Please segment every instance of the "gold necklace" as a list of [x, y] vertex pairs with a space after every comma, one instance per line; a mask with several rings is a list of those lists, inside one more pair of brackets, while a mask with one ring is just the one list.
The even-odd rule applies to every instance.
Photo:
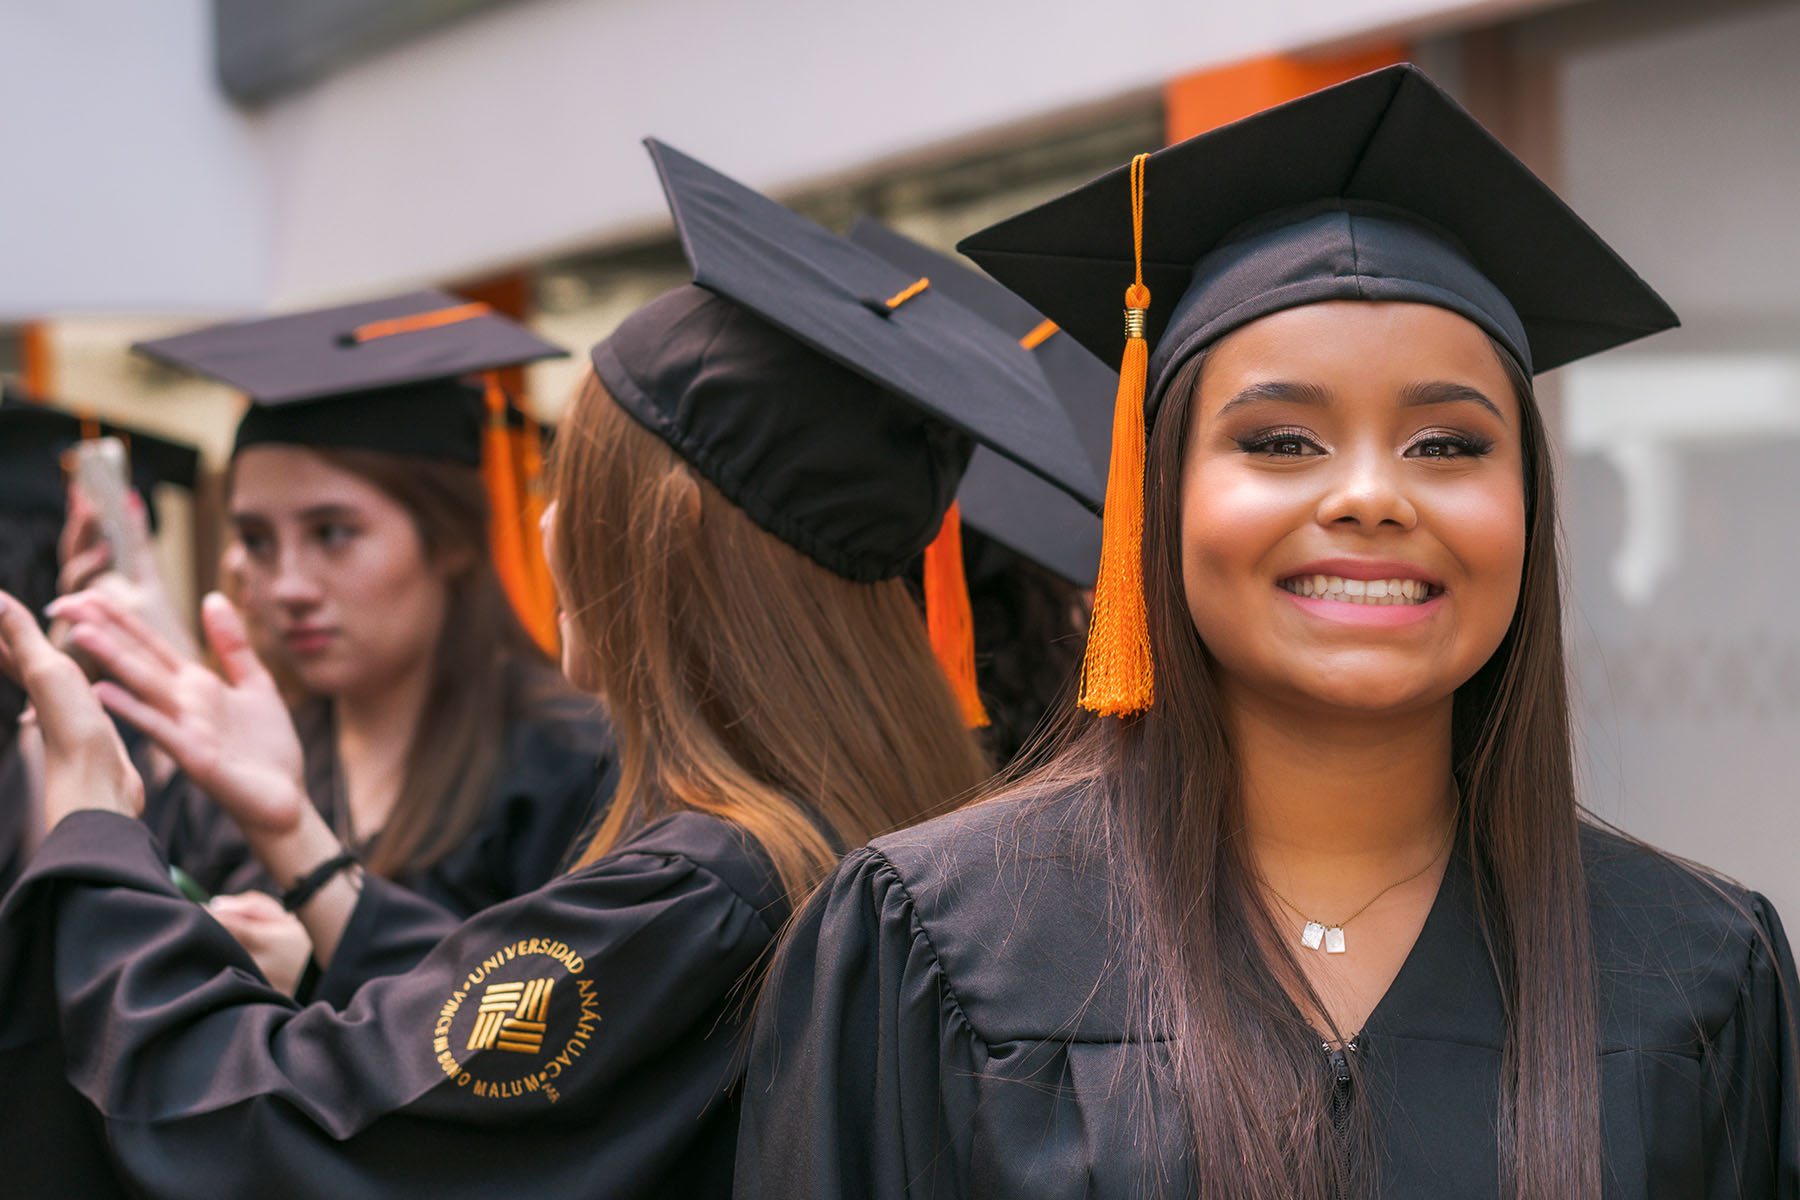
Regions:
[[1337, 922], [1325, 922], [1309, 916], [1297, 905], [1280, 893], [1265, 879], [1258, 875], [1259, 880], [1270, 893], [1303, 921], [1300, 942], [1305, 948], [1330, 954], [1346, 954], [1347, 945], [1343, 927], [1360, 916], [1384, 896], [1396, 888], [1417, 879], [1433, 867], [1453, 847], [1460, 811], [1460, 803], [1450, 825], [1450, 834], [1442, 848], [1419, 870], [1385, 887], [1349, 916]]

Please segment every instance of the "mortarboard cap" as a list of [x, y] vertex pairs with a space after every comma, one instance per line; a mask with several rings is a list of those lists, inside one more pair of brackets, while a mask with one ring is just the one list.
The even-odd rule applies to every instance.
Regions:
[[974, 444], [985, 445], [1088, 503], [1097, 505], [1100, 486], [1079, 437], [1033, 358], [1011, 337], [927, 286], [914, 291], [917, 277], [655, 140], [647, 141], [698, 286], [678, 288], [632, 316], [592, 353], [597, 374], [620, 403], [684, 455], [760, 524], [838, 574], [864, 581], [896, 576], [934, 537]]
[[[1143, 281], [1156, 299], [1145, 314], [1151, 405], [1182, 360], [1239, 326], [1280, 309], [1332, 299], [1409, 300], [1447, 307], [1482, 325], [1531, 371], [1543, 371], [1678, 324], [1668, 305], [1550, 189], [1417, 67], [1398, 65], [1325, 89], [1151, 154], [1144, 164]], [[1120, 168], [1078, 189], [963, 239], [958, 248], [1108, 362], [1124, 348], [1118, 300], [1134, 276], [1129, 168]]]
[[384, 299], [269, 318], [231, 322], [135, 345], [134, 349], [160, 361], [214, 378], [246, 393], [252, 403], [238, 429], [233, 451], [264, 443], [371, 449], [395, 454], [448, 459], [475, 466], [482, 461], [483, 391], [464, 377], [562, 355], [566, 352], [483, 304], [465, 301], [441, 291], [427, 290]]
[[972, 314], [919, 278], [652, 138], [647, 142], [695, 281], [648, 304], [592, 351], [595, 373], [621, 407], [682, 455], [760, 526], [841, 577], [865, 582], [894, 577], [927, 548], [927, 615], [934, 645], [970, 720], [979, 719], [974, 695], [972, 631], [961, 573], [959, 523], [948, 516], [973, 446], [984, 445], [1091, 504], [1099, 500], [1098, 482], [1081, 442], [1038, 365], [1017, 340]]
[[[958, 248], [1105, 359], [1123, 356], [1102, 559], [1081, 702], [1096, 712], [1123, 715], [1150, 706], [1153, 688], [1141, 579], [1142, 438], [1174, 373], [1191, 357], [1238, 327], [1280, 310], [1334, 299], [1423, 302], [1458, 312], [1491, 335], [1528, 372], [1545, 370], [1678, 324], [1671, 309], [1541, 181], [1416, 67], [1404, 65], [1376, 71], [1150, 154], [1069, 193], [966, 238]], [[1119, 296], [1125, 296], [1125, 330], [1119, 329]]]
[[[493, 562], [517, 616], [539, 645], [552, 654], [556, 647], [555, 594], [537, 535], [535, 481], [540, 462], [535, 427], [512, 406], [492, 372], [567, 353], [483, 303], [465, 301], [441, 291], [428, 290], [390, 298], [269, 318], [231, 322], [134, 346], [149, 357], [220, 380], [246, 393], [251, 402], [236, 432], [233, 453], [261, 444], [372, 450], [402, 456], [444, 460], [480, 468], [491, 508], [490, 540]], [[486, 374], [480, 385], [467, 377]]]
[[[1079, 434], [1096, 472], [1105, 470], [1117, 374], [1011, 291], [975, 270], [865, 217], [854, 223], [847, 236], [852, 241], [916, 276], [930, 277], [932, 287], [1016, 339], [1032, 352]], [[1092, 586], [1100, 551], [1100, 522], [1091, 508], [984, 447], [977, 447], [957, 494], [963, 523], [1082, 588]]]
[[156, 528], [157, 516], [153, 495], [156, 485], [165, 482], [192, 492], [198, 475], [199, 453], [195, 447], [116, 423], [94, 420], [30, 398], [8, 387], [0, 396], [0, 512], [38, 512], [59, 517], [67, 511], [67, 481], [63, 465], [63, 453], [84, 437], [113, 436], [126, 442], [132, 486], [144, 500], [151, 528]]

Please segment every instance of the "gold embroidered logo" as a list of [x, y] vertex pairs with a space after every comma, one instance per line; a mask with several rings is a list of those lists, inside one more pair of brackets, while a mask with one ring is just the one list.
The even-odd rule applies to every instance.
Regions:
[[470, 1050], [497, 1049], [532, 1054], [539, 1054], [547, 1026], [545, 1022], [553, 979], [542, 978], [533, 980], [490, 985], [478, 1005], [478, 1014], [467, 1045]]
[[438, 1066], [456, 1086], [483, 1100], [521, 1098], [536, 1094], [553, 1103], [559, 1100], [564, 1073], [573, 1071], [600, 1024], [598, 987], [586, 974], [586, 961], [563, 941], [528, 937], [502, 947], [473, 965], [440, 1009], [432, 1030], [431, 1051]]

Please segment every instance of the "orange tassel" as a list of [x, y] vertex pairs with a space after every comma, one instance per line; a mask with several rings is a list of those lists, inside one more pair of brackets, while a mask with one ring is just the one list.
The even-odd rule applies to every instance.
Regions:
[[554, 655], [560, 638], [555, 619], [556, 600], [553, 580], [542, 547], [541, 525], [545, 510], [541, 429], [537, 421], [526, 413], [522, 429], [511, 431], [515, 473], [520, 489], [520, 519], [521, 538], [526, 549], [524, 562], [531, 579], [532, 594], [539, 598], [537, 602], [548, 614], [549, 651]]
[[939, 533], [924, 552], [923, 575], [927, 626], [932, 649], [958, 701], [965, 725], [971, 728], [989, 725], [989, 720], [978, 694], [975, 667], [973, 618], [964, 569], [959, 506], [953, 501], [945, 515]]
[[1151, 299], [1142, 277], [1142, 227], [1145, 159], [1141, 154], [1132, 160], [1130, 176], [1136, 269], [1135, 280], [1126, 293], [1127, 337], [1116, 400], [1103, 524], [1103, 540], [1079, 698], [1081, 707], [1101, 715], [1124, 716], [1147, 710], [1154, 702], [1154, 672], [1149, 639], [1143, 576], [1144, 481], [1146, 432], [1144, 415], [1148, 349], [1144, 333], [1144, 316]]
[[482, 473], [490, 505], [490, 545], [495, 568], [511, 604], [522, 625], [546, 653], [554, 656], [559, 652], [553, 590], [547, 589], [548, 571], [534, 527], [528, 536], [523, 527], [529, 511], [508, 423], [506, 397], [495, 376], [490, 372], [486, 378], [487, 419], [482, 438]]

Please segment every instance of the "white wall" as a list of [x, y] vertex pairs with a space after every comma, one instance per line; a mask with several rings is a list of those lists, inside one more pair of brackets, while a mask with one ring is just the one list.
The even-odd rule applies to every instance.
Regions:
[[212, 85], [207, 0], [0, 0], [0, 263], [0, 321], [92, 309], [233, 308], [259, 304], [269, 296], [271, 229], [260, 182], [258, 139], [251, 124], [226, 105]]
[[1564, 371], [1567, 521], [1577, 617], [1574, 627], [1589, 800], [1600, 812], [1646, 839], [1714, 866], [1769, 894], [1793, 926], [1800, 902], [1800, 643], [1792, 610], [1800, 585], [1800, 533], [1794, 497], [1800, 470], [1800, 240], [1792, 231], [1800, 193], [1800, 7], [1788, 4], [1575, 53], [1561, 70], [1566, 192], [1571, 202], [1681, 313], [1684, 328]]
[[781, 190], [1143, 89], [1183, 72], [1272, 51], [1334, 44], [1376, 32], [1422, 32], [1560, 2], [1544, 0], [1275, 0], [1227, 5], [1214, 0], [909, 0], [901, 5], [832, 0], [548, 0], [500, 7], [372, 59], [251, 119], [235, 116], [213, 92], [204, 0], [0, 0], [0, 117], [10, 146], [20, 100], [37, 101], [25, 123], [30, 161], [47, 165], [22, 198], [0, 188], [0, 318], [55, 309], [192, 311], [298, 304], [478, 272], [618, 236], [662, 219], [662, 207], [638, 138], [652, 132], [761, 188]]

